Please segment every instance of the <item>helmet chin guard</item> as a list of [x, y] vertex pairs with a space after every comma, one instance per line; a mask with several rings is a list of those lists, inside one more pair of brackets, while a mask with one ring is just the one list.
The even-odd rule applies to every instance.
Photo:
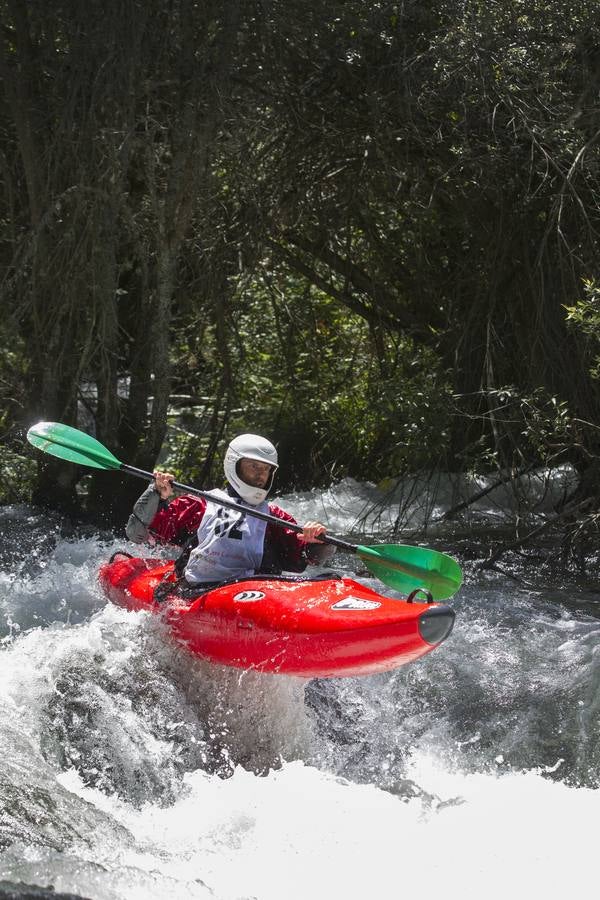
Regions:
[[[224, 460], [224, 470], [227, 481], [246, 503], [253, 505], [258, 505], [264, 501], [272, 485], [273, 479], [278, 466], [277, 450], [271, 442], [260, 436], [252, 434], [242, 434], [232, 440], [227, 449]], [[271, 473], [265, 489], [250, 485], [241, 480], [238, 471], [238, 463], [243, 459], [251, 459], [266, 463], [271, 466]]]

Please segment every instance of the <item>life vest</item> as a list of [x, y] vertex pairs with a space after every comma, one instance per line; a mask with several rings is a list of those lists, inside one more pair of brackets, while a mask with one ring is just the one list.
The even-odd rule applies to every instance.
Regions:
[[[196, 584], [221, 581], [254, 574], [260, 567], [263, 556], [266, 522], [246, 514], [243, 509], [235, 510], [221, 506], [217, 502], [207, 501], [206, 508], [197, 532], [198, 544], [191, 552], [185, 571], [185, 578], [189, 583]], [[231, 501], [231, 496], [219, 488], [208, 492], [210, 496]], [[253, 508], [263, 512], [268, 512], [269, 508], [266, 501]]]

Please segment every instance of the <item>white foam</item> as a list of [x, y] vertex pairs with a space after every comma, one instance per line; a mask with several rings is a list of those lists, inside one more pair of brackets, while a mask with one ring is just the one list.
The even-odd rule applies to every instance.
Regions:
[[[32, 572], [0, 577], [3, 612], [15, 624], [0, 652], [0, 798], [3, 803], [2, 825], [15, 842], [0, 853], [0, 878], [42, 884], [101, 900], [305, 900], [393, 900], [410, 894], [422, 900], [527, 897], [554, 900], [595, 893], [595, 839], [600, 791], [561, 783], [562, 765], [553, 748], [571, 752], [570, 771], [586, 779], [597, 761], [600, 669], [597, 620], [556, 608], [548, 596], [485, 580], [466, 586], [457, 601], [457, 625], [451, 638], [425, 660], [387, 676], [327, 683], [313, 700], [317, 712], [311, 716], [300, 681], [210, 666], [192, 659], [170, 641], [158, 616], [121, 610], [105, 602], [96, 582], [97, 566], [118, 546], [90, 540], [58, 543]], [[234, 770], [228, 779], [210, 773], [203, 742]], [[311, 494], [298, 518], [316, 518], [331, 501]], [[359, 508], [351, 501], [335, 524], [341, 532]], [[552, 777], [539, 767], [540, 753], [558, 769]], [[367, 501], [376, 488], [347, 484]], [[510, 771], [510, 756], [525, 760], [523, 771]], [[397, 795], [375, 787], [386, 782]], [[257, 775], [281, 761], [281, 768]]]
[[[72, 771], [60, 777], [63, 784], [109, 813], [134, 836], [135, 846], [124, 849], [116, 860], [98, 860], [111, 868], [154, 875], [157, 881], [146, 897], [155, 898], [172, 882], [180, 886], [173, 896], [205, 897], [205, 884], [219, 900], [247, 897], [262, 900], [338, 897], [353, 900], [368, 896], [392, 900], [405, 893], [423, 898], [537, 896], [552, 900], [592, 890], [596, 879], [589, 862], [595, 858], [595, 825], [600, 808], [600, 794], [594, 790], [576, 789], [547, 780], [539, 771], [499, 776], [452, 771], [433, 756], [415, 760], [410, 774], [443, 801], [432, 809], [416, 799], [406, 803], [373, 787], [346, 784], [297, 761], [262, 779], [238, 768], [231, 779], [222, 780], [196, 772], [187, 776], [187, 794], [167, 809], [149, 805], [138, 811], [82, 787]], [[130, 883], [122, 896], [143, 896]]]
[[410, 476], [387, 479], [379, 485], [358, 482], [349, 477], [325, 490], [291, 494], [281, 498], [281, 504], [301, 522], [313, 519], [321, 520], [331, 532], [349, 533], [355, 530], [368, 534], [383, 534], [422, 527], [425, 523], [431, 529], [449, 509], [485, 491], [485, 495], [470, 504], [464, 513], [467, 519], [476, 515], [478, 523], [491, 525], [512, 520], [516, 514], [546, 515], [577, 486], [577, 475], [572, 466], [565, 464], [552, 469], [541, 468], [495, 486], [501, 477], [498, 473], [490, 475], [438, 473], [430, 477]]

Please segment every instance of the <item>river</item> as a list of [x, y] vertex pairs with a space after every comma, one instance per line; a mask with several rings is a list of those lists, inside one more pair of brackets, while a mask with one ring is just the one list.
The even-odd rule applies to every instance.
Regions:
[[[23, 506], [0, 509], [2, 568], [0, 575], [0, 882], [42, 886], [96, 900], [202, 900], [391, 899], [402, 896], [479, 898], [588, 896], [594, 889], [596, 829], [600, 807], [600, 592], [591, 578], [550, 578], [547, 569], [508, 560], [505, 573], [479, 571], [475, 554], [465, 555], [466, 583], [452, 603], [457, 615], [453, 633], [445, 643], [419, 662], [385, 675], [311, 682], [217, 667], [194, 660], [168, 640], [158, 617], [119, 609], [106, 602], [96, 583], [97, 566], [117, 548], [134, 549], [114, 535], [67, 531], [62, 522]], [[357, 519], [364, 496], [358, 489], [345, 505], [329, 492], [287, 498], [285, 505], [301, 518], [324, 518], [341, 535]], [[469, 539], [447, 531], [435, 544], [460, 556]], [[352, 572], [357, 560], [340, 556], [335, 567]]]

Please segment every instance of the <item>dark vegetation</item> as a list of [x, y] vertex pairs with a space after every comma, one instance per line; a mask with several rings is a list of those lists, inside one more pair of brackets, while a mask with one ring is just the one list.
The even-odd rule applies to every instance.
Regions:
[[[279, 442], [283, 460], [280, 487], [305, 487], [349, 475], [371, 479], [437, 470], [495, 472], [501, 480], [536, 467], [569, 462], [580, 472], [580, 487], [555, 514], [586, 542], [596, 534], [600, 504], [600, 307], [599, 270], [600, 8], [596, 0], [434, 0], [397, 3], [208, 0], [108, 0], [3, 0], [0, 119], [0, 297], [0, 429], [4, 440], [2, 494], [5, 503], [33, 490], [33, 499], [73, 509], [80, 503], [82, 470], [44, 458], [34, 478], [22, 430], [41, 418], [91, 428], [122, 460], [151, 469], [164, 445], [169, 413], [177, 410], [176, 428], [169, 429], [169, 464], [187, 481], [214, 483], [224, 438], [241, 430], [262, 431]], [[87, 508], [120, 519], [140, 485], [87, 474]]]

